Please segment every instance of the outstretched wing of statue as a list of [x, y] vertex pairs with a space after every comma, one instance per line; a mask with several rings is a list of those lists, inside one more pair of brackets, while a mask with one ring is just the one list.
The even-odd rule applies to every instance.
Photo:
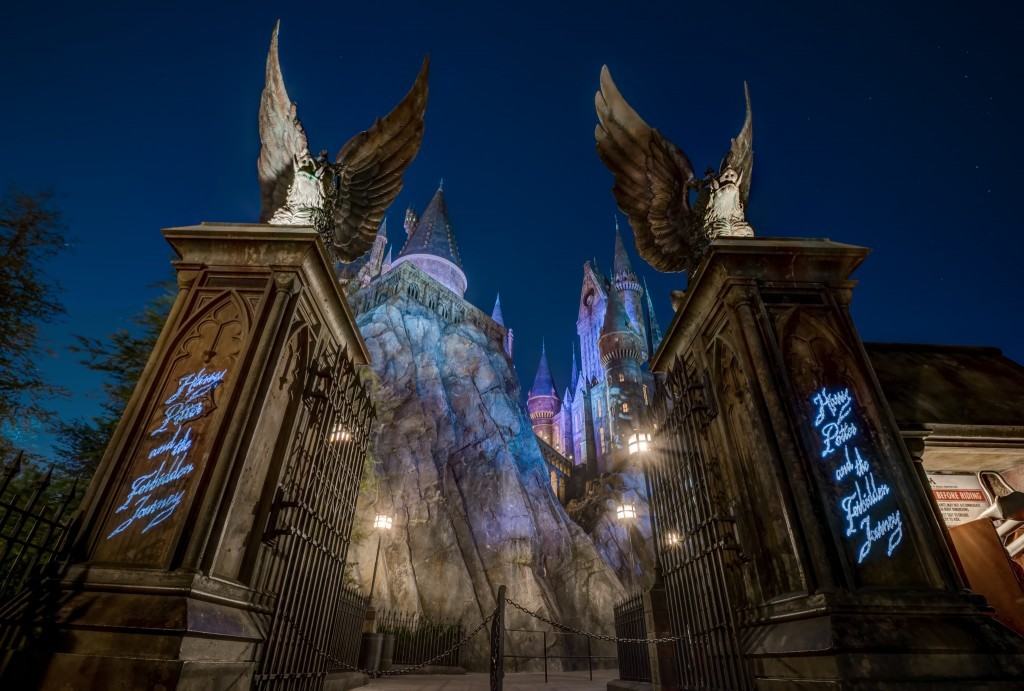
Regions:
[[280, 22], [274, 28], [267, 58], [265, 84], [261, 97], [259, 116], [259, 129], [261, 148], [258, 164], [258, 174], [261, 190], [261, 202], [260, 223], [268, 222], [278, 208], [284, 205], [294, 173], [293, 165], [294, 157], [308, 150], [308, 143], [295, 106], [288, 97], [281, 70], [278, 53], [278, 38]]
[[752, 116], [750, 96], [748, 85], [744, 81], [744, 88], [746, 111], [744, 123], [738, 135], [732, 139], [730, 149], [723, 160], [720, 167], [720, 173], [724, 172], [727, 167], [732, 167], [740, 176], [739, 188], [742, 203], [746, 208], [750, 191], [753, 159], [752, 136]]
[[423, 138], [425, 113], [428, 91], [429, 58], [426, 58], [415, 82], [403, 100], [385, 117], [376, 121], [369, 129], [356, 135], [341, 148], [336, 159], [336, 166], [340, 179], [338, 198], [334, 208], [334, 248], [339, 258], [345, 261], [351, 261], [362, 255], [371, 247], [386, 210], [402, 189], [404, 171], [418, 153]]
[[624, 99], [612, 79], [607, 66], [602, 66], [599, 89], [594, 98], [599, 122], [595, 131], [598, 154], [615, 177], [613, 192], [619, 207], [628, 217], [634, 232], [638, 253], [654, 268], [663, 271], [683, 271], [689, 269], [702, 241], [701, 228], [702, 206], [707, 202], [704, 195], [698, 196], [696, 208], [691, 207], [689, 190], [699, 187], [691, 163], [683, 152], [655, 129], [649, 126]]

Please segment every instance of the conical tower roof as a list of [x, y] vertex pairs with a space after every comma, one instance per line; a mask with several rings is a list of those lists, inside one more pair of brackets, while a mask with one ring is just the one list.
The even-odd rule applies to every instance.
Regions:
[[617, 218], [615, 224], [615, 247], [613, 261], [613, 277], [617, 279], [625, 277], [636, 279], [636, 275], [631, 265], [631, 263], [623, 242]]
[[550, 370], [547, 359], [545, 346], [542, 342], [542, 348], [538, 367], [533, 384], [529, 392], [529, 397], [548, 396], [552, 396], [557, 397], [557, 391]]
[[500, 293], [497, 293], [495, 301], [491, 316], [494, 321], [502, 326], [506, 326], [503, 320], [503, 315], [501, 307], [500, 298]]
[[462, 269], [461, 260], [448, 214], [443, 188], [439, 187], [429, 204], [412, 229], [398, 257], [420, 254], [434, 255], [445, 259]]

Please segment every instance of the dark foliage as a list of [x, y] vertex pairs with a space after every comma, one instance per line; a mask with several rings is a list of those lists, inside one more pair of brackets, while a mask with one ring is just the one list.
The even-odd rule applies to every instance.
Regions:
[[52, 415], [44, 406], [45, 398], [59, 393], [59, 389], [47, 383], [42, 376], [38, 364], [43, 349], [39, 341], [38, 326], [64, 312], [57, 295], [58, 287], [44, 272], [44, 263], [66, 247], [62, 220], [49, 193], [31, 194], [11, 189], [0, 200], [0, 452], [11, 451], [12, 441], [2, 432], [52, 420]]

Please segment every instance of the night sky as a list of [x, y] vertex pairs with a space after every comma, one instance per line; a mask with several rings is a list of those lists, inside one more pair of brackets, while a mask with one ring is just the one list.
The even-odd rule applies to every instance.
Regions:
[[[742, 122], [742, 80], [751, 83], [756, 157], [749, 218], [759, 235], [828, 237], [873, 248], [854, 299], [854, 316], [866, 340], [992, 345], [1023, 361], [1024, 226], [1020, 217], [1022, 76], [1019, 3], [779, 3], [613, 2], [484, 4], [435, 0], [428, 2], [242, 4], [142, 3], [25, 3], [6, 7], [0, 26], [3, 98], [0, 184], [55, 191], [72, 235], [72, 247], [52, 265], [67, 308], [66, 318], [45, 328], [46, 373], [73, 393], [53, 405], [66, 417], [94, 414], [100, 400], [99, 382], [65, 349], [73, 333], [99, 337], [127, 324], [170, 275], [170, 252], [158, 229], [207, 221], [255, 221], [259, 210], [256, 116], [273, 20], [282, 19], [281, 56], [286, 82], [314, 149], [333, 152], [401, 100], [426, 52], [433, 59], [425, 142], [389, 215], [392, 239], [402, 242], [401, 218], [407, 205], [422, 210], [442, 177], [469, 284], [467, 299], [489, 312], [499, 289], [507, 322], [516, 332], [516, 363], [526, 388], [532, 382], [541, 339], [545, 336], [557, 385], [566, 386], [584, 259], [609, 268], [613, 244], [612, 179], [595, 154], [593, 94], [604, 62], [637, 112], [687, 152], [699, 173], [719, 161]], [[635, 268], [648, 279], [663, 328], [670, 322], [669, 290], [685, 286], [684, 275], [656, 274], [633, 255]], [[45, 434], [21, 443], [43, 449]]]

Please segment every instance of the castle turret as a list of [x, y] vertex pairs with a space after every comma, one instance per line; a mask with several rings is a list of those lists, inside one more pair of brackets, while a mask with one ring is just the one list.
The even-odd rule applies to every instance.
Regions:
[[618, 223], [617, 217], [615, 223], [615, 245], [613, 261], [612, 283], [615, 289], [620, 293], [630, 324], [640, 337], [646, 355], [647, 349], [647, 342], [643, 304], [644, 290], [637, 275], [634, 271], [624, 245]]
[[560, 411], [561, 406], [547, 360], [545, 347], [542, 343], [541, 355], [536, 375], [527, 400], [527, 408], [535, 434], [551, 446], [555, 446], [560, 430], [556, 430], [555, 418]]
[[625, 445], [634, 428], [633, 422], [644, 404], [644, 380], [641, 365], [646, 359], [644, 340], [632, 325], [624, 303], [617, 290], [610, 290], [605, 318], [599, 343], [602, 364], [605, 370], [608, 407], [607, 431], [599, 441], [598, 457], [600, 472], [610, 471], [625, 458]]
[[467, 286], [467, 279], [461, 267], [461, 260], [448, 214], [443, 190], [440, 186], [423, 214], [417, 219], [414, 212], [407, 212], [406, 229], [409, 234], [398, 258], [394, 261], [393, 266], [408, 262], [416, 266], [429, 276], [439, 282], [461, 298], [464, 294]]

